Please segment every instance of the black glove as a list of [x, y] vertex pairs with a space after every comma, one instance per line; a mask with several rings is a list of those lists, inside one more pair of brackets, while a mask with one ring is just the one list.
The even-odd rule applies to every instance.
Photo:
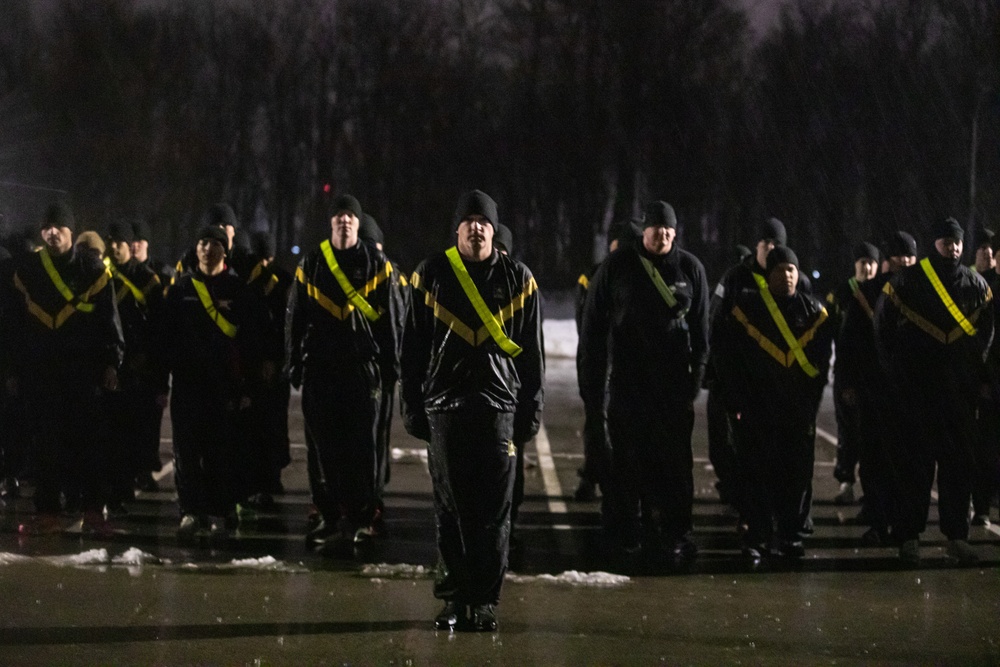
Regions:
[[431, 432], [428, 419], [425, 412], [404, 415], [404, 428], [411, 436], [429, 443], [431, 437]]

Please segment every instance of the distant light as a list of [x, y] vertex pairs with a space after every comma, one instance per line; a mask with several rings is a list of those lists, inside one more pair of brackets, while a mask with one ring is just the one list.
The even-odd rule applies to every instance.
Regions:
[[811, 276], [815, 279], [819, 279], [821, 274], [818, 270], [813, 270]]
[[297, 245], [291, 247], [291, 254], [296, 255], [300, 254], [301, 248]]
[[332, 188], [330, 183], [324, 183], [322, 187], [324, 193], [330, 193]]

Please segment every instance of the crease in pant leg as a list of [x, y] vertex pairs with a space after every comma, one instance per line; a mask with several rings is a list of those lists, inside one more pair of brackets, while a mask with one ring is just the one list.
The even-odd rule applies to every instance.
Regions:
[[460, 523], [460, 518], [452, 487], [453, 479], [447, 441], [456, 425], [453, 413], [428, 414], [431, 435], [428, 464], [432, 478], [439, 560], [434, 587], [435, 598], [447, 600], [458, 599], [467, 592], [469, 575], [465, 562], [466, 549]]

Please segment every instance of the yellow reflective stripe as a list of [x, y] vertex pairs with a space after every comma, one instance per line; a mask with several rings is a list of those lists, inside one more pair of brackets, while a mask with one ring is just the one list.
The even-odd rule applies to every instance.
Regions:
[[669, 287], [667, 286], [659, 272], [650, 260], [640, 255], [639, 258], [651, 279], [655, 287], [669, 307], [675, 307], [678, 303]]
[[228, 337], [233, 338], [236, 336], [238, 327], [230, 322], [218, 311], [206, 286], [203, 282], [196, 279], [192, 279], [192, 283], [205, 310], [221, 331]]
[[306, 289], [307, 295], [315, 301], [322, 308], [338, 319], [343, 320], [353, 311], [353, 307], [349, 303], [344, 309], [334, 303], [314, 285], [309, 282], [306, 277], [302, 267], [298, 267], [296, 271], [296, 278]]
[[[262, 273], [264, 268], [263, 261], [256, 264], [252, 270], [249, 277], [246, 281], [248, 285], [252, 284]], [[278, 277], [275, 274], [271, 273], [268, 279], [268, 283], [263, 289], [265, 295], [269, 295], [279, 281]]]
[[[27, 310], [49, 329], [59, 328], [66, 320], [76, 312], [92, 312], [95, 306], [89, 303], [67, 304], [54, 316], [50, 315], [47, 311], [34, 301], [16, 272], [13, 280], [15, 287], [24, 295]], [[80, 300], [85, 300], [100, 292], [106, 285], [110, 275], [106, 270], [99, 277], [81, 296]]]
[[399, 283], [401, 287], [407, 287], [408, 285], [407, 279], [404, 275], [400, 274], [399, 277]]
[[971, 337], [976, 335], [977, 332], [975, 328], [968, 320], [955, 303], [940, 280], [930, 262], [930, 259], [925, 257], [920, 263], [921, 267], [943, 303], [951, 315], [967, 335]]
[[[957, 326], [949, 332], [945, 332], [906, 305], [892, 287], [890, 283], [886, 283], [882, 290], [904, 317], [927, 334], [942, 344], [949, 344], [966, 335], [961, 326]], [[986, 305], [986, 303], [969, 316], [970, 323], [975, 324]]]
[[39, 252], [43, 266], [53, 284], [67, 302], [77, 309], [83, 312], [91, 312], [93, 309], [93, 305], [86, 302], [86, 296], [76, 297], [63, 280], [53, 264], [50, 256], [46, 248], [42, 247]]
[[[144, 306], [146, 305], [145, 293], [137, 287], [113, 264], [109, 258], [105, 258], [104, 263], [107, 268], [115, 279], [119, 280], [132, 294], [137, 302]], [[118, 303], [121, 303], [124, 298], [125, 292], [121, 292], [118, 297]]]
[[[522, 309], [527, 298], [533, 294], [538, 288], [537, 284], [532, 277], [523, 287], [521, 293], [512, 299], [510, 303], [499, 310], [495, 316], [501, 324], [512, 318], [517, 311]], [[484, 324], [477, 332], [477, 344], [483, 342], [490, 335], [486, 326]]]
[[746, 315], [738, 306], [734, 306], [732, 313], [738, 322], [743, 325], [746, 330], [748, 335], [759, 344], [761, 348], [785, 367], [789, 366], [787, 355], [771, 341], [766, 337], [753, 325], [749, 321]]
[[585, 289], [589, 289], [589, 280], [586, 274], [581, 274], [578, 279], [577, 283]]
[[512, 357], [516, 357], [522, 352], [522, 348], [508, 338], [501, 328], [501, 323], [484, 302], [469, 274], [462, 260], [456, 246], [451, 246], [446, 253], [452, 268], [463, 290], [488, 331], [500, 348]]
[[754, 272], [753, 276], [757, 284], [762, 298], [773, 320], [787, 345], [802, 369], [809, 377], [814, 378], [819, 375], [819, 371], [810, 363], [801, 346], [792, 333], [784, 317], [769, 291], [764, 277]]
[[471, 346], [476, 347], [480, 341], [477, 341], [477, 334], [469, 327], [460, 320], [437, 301], [433, 294], [425, 291], [424, 304], [431, 308], [434, 316], [447, 326], [451, 331], [464, 340]]
[[[349, 301], [354, 307], [358, 308], [367, 319], [374, 322], [380, 316], [363, 297], [351, 284], [339, 266], [329, 240], [324, 240], [320, 246], [323, 255], [331, 272]], [[366, 294], [378, 284], [370, 281], [364, 287]], [[391, 267], [387, 265], [387, 269], [391, 272]], [[378, 277], [371, 279], [375, 282]]]
[[860, 290], [859, 285], [856, 279], [852, 277], [849, 279], [848, 283], [852, 291], [852, 294], [863, 310], [870, 319], [874, 319], [874, 312], [863, 292]]

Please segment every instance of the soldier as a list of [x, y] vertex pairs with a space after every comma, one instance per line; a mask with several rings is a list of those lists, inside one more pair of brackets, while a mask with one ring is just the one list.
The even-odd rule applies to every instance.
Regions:
[[324, 550], [332, 554], [349, 549], [352, 544], [365, 542], [376, 535], [377, 432], [383, 373], [396, 365], [396, 304], [391, 295], [392, 266], [377, 248], [359, 241], [358, 232], [363, 213], [359, 202], [352, 195], [340, 195], [330, 207], [330, 237], [301, 261], [296, 272], [296, 283], [290, 295], [286, 320], [289, 376], [294, 387], [302, 387], [302, 409], [305, 422], [306, 445], [314, 467], [310, 477], [314, 502], [323, 518], [306, 536], [309, 543], [325, 541]]
[[540, 428], [544, 365], [538, 287], [526, 266], [495, 250], [492, 243], [498, 219], [496, 202], [477, 189], [460, 197], [453, 220], [458, 244], [423, 261], [412, 276], [412, 300], [404, 332], [401, 362], [401, 397], [406, 430], [413, 436], [429, 442], [429, 463], [433, 486], [440, 561], [433, 594], [446, 603], [433, 622], [437, 629], [468, 628], [482, 632], [497, 629], [496, 611], [508, 558], [512, 494], [517, 442], [528, 442]]
[[[997, 498], [997, 493], [1000, 488], [1000, 344], [993, 342], [987, 360], [991, 390], [987, 395], [981, 394], [979, 400], [976, 457], [976, 471], [973, 483], [973, 513], [971, 525], [981, 527], [989, 527], [991, 523], [990, 515], [992, 502]], [[1000, 254], [1000, 237], [992, 236], [991, 246], [994, 256], [994, 269], [982, 274], [994, 295], [1000, 288], [1000, 262], [995, 261]], [[993, 308], [995, 327], [1000, 317], [1000, 306], [995, 299]]]
[[[585, 418], [583, 430], [584, 444], [584, 465], [577, 471], [580, 480], [574, 494], [574, 499], [583, 502], [594, 501], [597, 497], [597, 487], [606, 476], [609, 456], [604, 409], [604, 404], [591, 406], [597, 412], [589, 413], [585, 403]], [[636, 246], [638, 238], [642, 236], [642, 229], [633, 221], [626, 221], [613, 226], [609, 233], [608, 255], [615, 253], [620, 248]], [[602, 263], [598, 262], [578, 278], [575, 299], [575, 317], [578, 336], [580, 333], [584, 307], [589, 289], [590, 281]], [[579, 366], [579, 349], [577, 362]]]
[[895, 532], [901, 542], [899, 556], [905, 563], [919, 563], [919, 537], [926, 525], [936, 463], [938, 484], [940, 528], [948, 540], [947, 556], [961, 564], [976, 563], [978, 556], [968, 543], [969, 513], [974, 467], [975, 411], [979, 394], [988, 390], [985, 361], [993, 338], [992, 294], [984, 279], [961, 264], [963, 229], [952, 217], [933, 225], [934, 248], [929, 257], [896, 273], [886, 285], [875, 309], [874, 327], [880, 361], [887, 369], [906, 410], [902, 432], [896, 437], [890, 457], [895, 471], [900, 477], [900, 514], [895, 521]]
[[156, 273], [130, 254], [134, 238], [131, 225], [127, 223], [112, 223], [105, 235], [109, 256], [104, 262], [113, 277], [117, 304], [125, 341], [125, 357], [119, 377], [119, 390], [108, 395], [111, 441], [114, 453], [110, 467], [112, 474], [112, 496], [109, 500], [109, 509], [120, 509], [121, 502], [133, 498], [135, 481], [150, 476], [153, 452], [159, 464], [159, 445], [160, 423], [152, 419], [150, 413], [161, 414], [169, 391], [166, 375], [163, 370], [159, 341], [163, 301], [163, 287]]
[[172, 283], [176, 272], [170, 265], [152, 256], [149, 251], [152, 235], [150, 225], [144, 219], [133, 219], [129, 223], [132, 229], [133, 239], [130, 245], [132, 256], [140, 263], [151, 269], [157, 275], [164, 290]]
[[992, 243], [994, 236], [994, 232], [977, 224], [974, 231], [973, 240], [974, 262], [972, 270], [981, 275], [988, 281], [996, 266], [996, 261], [993, 254]]
[[909, 233], [900, 231], [891, 236], [885, 246], [885, 271], [860, 284], [841, 305], [843, 320], [837, 339], [834, 374], [836, 386], [846, 404], [857, 412], [857, 448], [860, 480], [864, 491], [864, 504], [857, 521], [871, 525], [862, 537], [864, 543], [874, 546], [885, 546], [894, 541], [890, 531], [898, 513], [895, 500], [898, 496], [898, 486], [889, 458], [891, 443], [902, 426], [902, 407], [877, 357], [873, 327], [874, 307], [885, 285], [895, 272], [916, 262], [917, 243]]
[[783, 246], [776, 246], [767, 254], [766, 276], [753, 272], [754, 284], [729, 293], [728, 312], [718, 312], [711, 338], [727, 411], [738, 416], [736, 439], [737, 462], [741, 469], [743, 508], [747, 526], [742, 551], [750, 566], [755, 568], [769, 551], [772, 536], [777, 538], [777, 555], [793, 560], [804, 558], [805, 550], [800, 536], [802, 509], [807, 505], [814, 460], [815, 420], [827, 376], [833, 332], [825, 309], [819, 301], [799, 289], [798, 260], [794, 252]]
[[[849, 505], [855, 503], [854, 486], [856, 479], [856, 470], [859, 458], [858, 441], [861, 437], [857, 404], [845, 396], [840, 378], [835, 372], [833, 394], [838, 433], [837, 456], [833, 473], [840, 486], [838, 493], [834, 499], [834, 504]], [[839, 335], [843, 326], [845, 309], [855, 300], [861, 285], [877, 275], [879, 268], [879, 251], [872, 243], [862, 242], [855, 245], [853, 250], [854, 268], [853, 276], [829, 293], [826, 298], [835, 333], [835, 350], [839, 345]], [[837, 348], [837, 357], [840, 362], [840, 352]], [[836, 368], [844, 368], [839, 362]]]
[[24, 532], [52, 533], [60, 529], [61, 491], [79, 492], [83, 513], [82, 530], [104, 532], [104, 453], [96, 427], [100, 420], [100, 390], [116, 390], [124, 343], [110, 276], [101, 262], [76, 249], [73, 243], [74, 215], [67, 205], [57, 203], [48, 207], [41, 225], [42, 249], [21, 260], [12, 279], [20, 294], [5, 325], [13, 348], [8, 388], [24, 395], [34, 441], [37, 480], [34, 499], [37, 514], [35, 524], [22, 526]]
[[226, 264], [226, 234], [219, 226], [206, 226], [198, 233], [196, 246], [197, 264], [193, 270], [180, 276], [167, 293], [163, 319], [166, 368], [172, 375], [171, 412], [176, 483], [181, 516], [177, 532], [179, 539], [191, 539], [204, 529], [212, 539], [225, 539], [233, 524], [242, 475], [238, 436], [242, 431], [253, 388], [249, 385], [258, 374], [262, 356], [259, 333], [263, 328], [259, 307], [246, 285]]
[[[629, 560], [642, 549], [655, 555], [664, 547], [675, 565], [685, 565], [694, 559], [697, 549], [692, 541], [693, 469], [691, 438], [694, 420], [693, 403], [701, 387], [708, 353], [708, 318], [709, 290], [704, 267], [695, 256], [675, 246], [677, 222], [673, 207], [659, 200], [646, 206], [641, 244], [610, 255], [593, 277], [584, 309], [579, 354], [581, 396], [589, 414], [605, 411], [605, 393], [608, 397], [606, 411], [610, 448], [610, 483], [603, 490], [602, 520], [618, 554]], [[640, 516], [652, 534], [643, 537]]]

